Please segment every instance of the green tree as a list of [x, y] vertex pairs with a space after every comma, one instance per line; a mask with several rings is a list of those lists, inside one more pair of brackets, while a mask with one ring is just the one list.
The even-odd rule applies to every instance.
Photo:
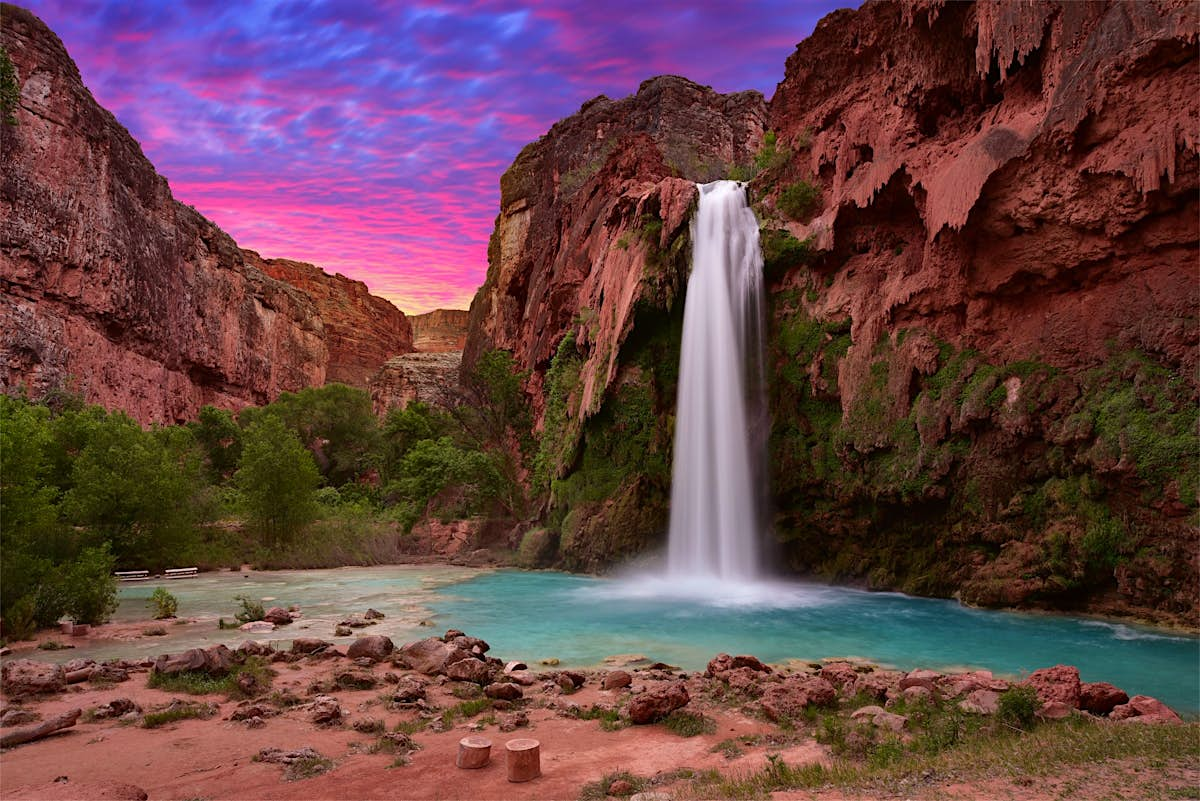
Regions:
[[66, 611], [77, 623], [96, 624], [105, 622], [117, 607], [117, 583], [113, 573], [116, 562], [107, 545], [97, 548], [85, 548], [69, 566], [63, 582], [66, 599]]
[[273, 547], [289, 542], [317, 516], [318, 508], [314, 494], [322, 479], [311, 454], [296, 435], [276, 415], [265, 415], [244, 430], [242, 458], [234, 479], [242, 494], [243, 504], [249, 523], [267, 545]]
[[242, 447], [242, 432], [230, 411], [207, 405], [201, 408], [197, 421], [188, 425], [204, 453], [210, 478], [215, 482], [221, 482], [236, 470]]
[[14, 126], [18, 124], [15, 113], [20, 101], [20, 90], [14, 66], [6, 50], [0, 46], [0, 120], [5, 125]]
[[436, 440], [448, 434], [455, 425], [449, 413], [415, 400], [402, 409], [396, 408], [389, 410], [382, 427], [381, 438], [381, 469], [385, 482], [399, 476], [401, 461], [416, 444], [424, 440]]
[[120, 411], [107, 417], [92, 433], [89, 440], [75, 460], [71, 475], [73, 486], [64, 498], [63, 507], [70, 521], [86, 527], [111, 544], [114, 555], [122, 566], [164, 568], [198, 540], [197, 532], [203, 501], [199, 493], [205, 486], [201, 475], [200, 462], [193, 438], [186, 429], [175, 427], [147, 432]]
[[330, 485], [339, 486], [378, 467], [379, 425], [367, 391], [335, 383], [319, 387], [306, 388], [297, 393], [283, 392], [276, 401], [263, 408], [243, 410], [239, 418], [245, 427], [267, 416], [276, 416], [292, 429], [312, 452], [318, 466]]

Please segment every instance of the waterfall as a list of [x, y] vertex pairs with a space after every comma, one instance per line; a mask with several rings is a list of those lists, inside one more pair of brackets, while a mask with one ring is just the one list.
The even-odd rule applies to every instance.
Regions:
[[672, 578], [738, 580], [756, 579], [762, 572], [761, 543], [764, 533], [766, 404], [764, 399], [762, 258], [758, 238], [758, 224], [741, 185], [731, 180], [699, 185], [699, 207], [693, 222], [693, 266], [687, 289], [681, 349], [668, 546], [668, 573]]

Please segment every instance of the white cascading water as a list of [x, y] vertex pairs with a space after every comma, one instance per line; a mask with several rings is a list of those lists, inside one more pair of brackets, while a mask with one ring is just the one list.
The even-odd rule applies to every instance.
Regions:
[[762, 573], [761, 543], [764, 532], [763, 504], [766, 415], [763, 373], [763, 265], [756, 217], [748, 206], [743, 186], [731, 180], [699, 185], [699, 207], [693, 223], [693, 266], [687, 289], [681, 349], [668, 546], [668, 576], [691, 581], [712, 578], [726, 582], [756, 580]]

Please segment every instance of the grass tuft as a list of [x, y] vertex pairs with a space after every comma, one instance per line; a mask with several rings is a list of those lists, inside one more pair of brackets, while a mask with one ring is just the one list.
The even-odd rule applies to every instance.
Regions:
[[670, 713], [663, 723], [668, 730], [681, 737], [692, 737], [704, 734], [713, 734], [716, 730], [716, 724], [715, 720], [702, 714], [679, 709]]

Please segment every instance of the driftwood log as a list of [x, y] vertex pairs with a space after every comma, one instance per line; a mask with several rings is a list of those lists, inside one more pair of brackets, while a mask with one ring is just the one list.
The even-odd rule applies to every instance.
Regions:
[[40, 739], [62, 729], [74, 726], [81, 714], [81, 709], [76, 708], [36, 725], [18, 728], [0, 735], [0, 748], [5, 748]]
[[507, 778], [509, 782], [524, 782], [532, 780], [541, 776], [540, 763], [540, 744], [538, 740], [532, 739], [515, 739], [506, 742], [507, 758]]

